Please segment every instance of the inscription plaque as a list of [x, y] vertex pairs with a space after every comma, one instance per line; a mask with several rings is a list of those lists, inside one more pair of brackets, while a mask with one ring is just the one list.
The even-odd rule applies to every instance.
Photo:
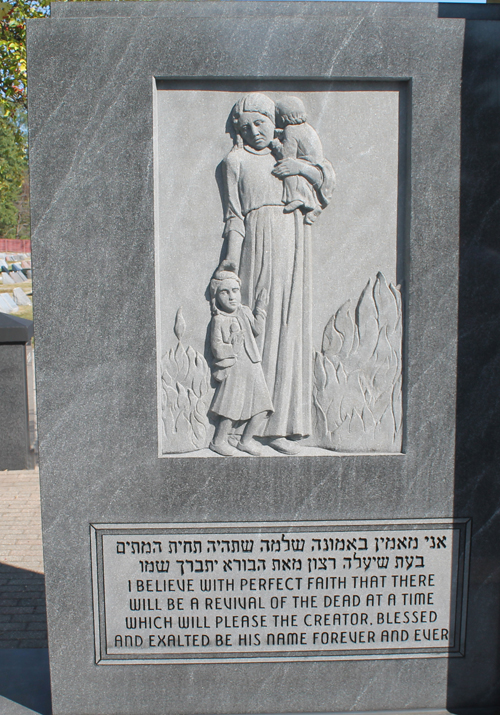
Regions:
[[96, 662], [103, 664], [159, 661], [167, 663], [194, 662], [320, 660], [463, 655], [470, 521], [465, 519], [394, 521], [259, 523], [177, 524], [91, 525], [95, 626]]

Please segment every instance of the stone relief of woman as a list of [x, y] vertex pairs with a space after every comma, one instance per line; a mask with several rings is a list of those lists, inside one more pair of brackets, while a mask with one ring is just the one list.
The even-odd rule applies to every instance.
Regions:
[[278, 161], [275, 152], [275, 103], [264, 94], [252, 93], [240, 99], [232, 109], [232, 119], [238, 140], [223, 162], [225, 197], [225, 235], [228, 245], [226, 259], [238, 265], [242, 286], [242, 302], [254, 310], [257, 298], [264, 290], [268, 296], [266, 326], [257, 339], [262, 359], [262, 367], [274, 408], [263, 430], [266, 442], [277, 451], [286, 454], [297, 454], [300, 450], [298, 441], [311, 434], [312, 368], [312, 309], [311, 226], [304, 222], [304, 215], [300, 209], [285, 214], [283, 199], [283, 178], [294, 176], [303, 177], [312, 187], [322, 208], [328, 204], [334, 185], [334, 171], [329, 161], [324, 159], [315, 164], [303, 159], [289, 158]]

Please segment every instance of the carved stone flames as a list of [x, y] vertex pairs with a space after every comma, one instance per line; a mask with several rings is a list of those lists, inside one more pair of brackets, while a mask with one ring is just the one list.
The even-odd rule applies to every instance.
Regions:
[[177, 346], [169, 350], [162, 359], [162, 397], [163, 453], [185, 453], [208, 447], [209, 439], [208, 431], [209, 423], [207, 416], [210, 396], [210, 370], [204, 357], [190, 346], [184, 347], [181, 341], [186, 328], [186, 324], [182, 314], [182, 308], [178, 308], [175, 321], [174, 332], [178, 340]]
[[387, 283], [383, 275], [379, 272], [373, 285], [370, 279], [356, 304], [350, 299], [331, 317], [325, 328], [321, 352], [316, 352], [314, 360], [314, 379], [313, 396], [315, 431], [318, 446], [337, 451], [354, 452], [400, 452], [402, 447], [402, 366], [401, 362], [402, 344], [402, 319], [400, 287]]

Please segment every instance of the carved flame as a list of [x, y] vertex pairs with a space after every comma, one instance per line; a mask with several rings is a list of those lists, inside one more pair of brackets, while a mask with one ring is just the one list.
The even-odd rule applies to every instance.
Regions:
[[331, 317], [325, 328], [321, 351], [314, 355], [314, 379], [313, 396], [315, 431], [319, 446], [337, 451], [400, 452], [402, 447], [402, 317], [400, 288], [388, 283], [379, 271], [374, 284], [369, 280], [356, 305], [349, 300]]
[[162, 392], [163, 454], [189, 452], [207, 447], [209, 442], [208, 433], [209, 422], [207, 417], [210, 388], [210, 370], [204, 357], [190, 346], [185, 348], [181, 341], [186, 329], [186, 324], [180, 307], [177, 312], [174, 327], [174, 332], [178, 340], [177, 346], [166, 353], [162, 360]]
[[182, 311], [182, 306], [177, 311], [174, 326], [174, 334], [180, 342], [185, 332], [186, 327], [186, 323], [183, 316]]

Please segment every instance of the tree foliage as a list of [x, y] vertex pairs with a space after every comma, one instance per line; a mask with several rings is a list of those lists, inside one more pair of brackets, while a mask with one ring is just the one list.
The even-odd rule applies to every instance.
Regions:
[[[15, 120], [18, 125], [23, 119], [23, 110], [26, 110], [26, 94], [27, 90], [26, 69], [26, 19], [31, 18], [43, 17], [49, 13], [49, 0], [12, 0], [8, 2], [0, 2], [0, 99], [2, 114]], [[19, 136], [19, 140], [21, 143], [23, 137]]]
[[27, 177], [26, 154], [24, 145], [18, 141], [18, 127], [13, 119], [9, 116], [2, 116], [0, 120], [0, 236], [8, 238], [28, 238], [29, 228], [26, 214], [27, 212], [25, 192], [22, 186], [27, 183]]
[[23, 238], [29, 236], [29, 225], [27, 188], [28, 184], [26, 118], [27, 92], [26, 63], [26, 19], [46, 16], [49, 10], [49, 0], [11, 0], [7, 2], [0, 2], [0, 236], [10, 238]]

